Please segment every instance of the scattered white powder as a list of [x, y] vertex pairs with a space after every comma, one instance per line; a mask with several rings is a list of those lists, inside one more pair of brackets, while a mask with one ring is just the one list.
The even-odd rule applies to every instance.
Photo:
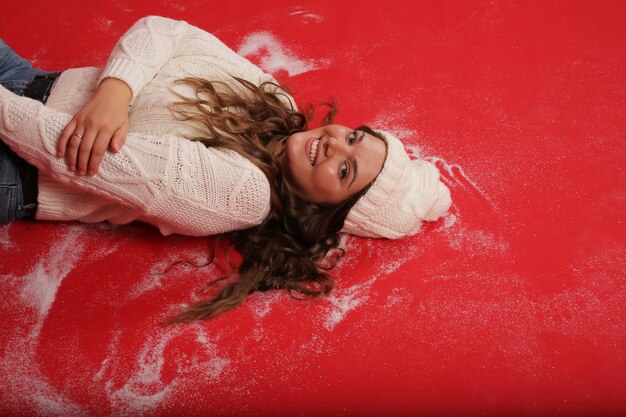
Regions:
[[[23, 331], [18, 330], [14, 332], [15, 336], [8, 340], [4, 353], [0, 358], [0, 380], [5, 382], [0, 389], [0, 396], [5, 405], [9, 405], [11, 409], [28, 409], [39, 415], [80, 416], [87, 414], [79, 406], [52, 387], [40, 369], [36, 355], [39, 342], [38, 336], [42, 326], [41, 319], [28, 330], [28, 326], [24, 326]], [[25, 315], [24, 321], [28, 321]]]
[[[440, 226], [434, 230], [443, 231], [448, 240], [449, 245], [456, 250], [464, 249], [472, 253], [481, 253], [490, 252], [503, 253], [509, 251], [509, 245], [487, 230], [472, 230], [461, 223], [461, 212], [464, 208], [454, 199], [455, 195], [469, 194], [473, 200], [478, 200], [482, 207], [495, 212], [495, 207], [488, 196], [481, 189], [464, 171], [459, 165], [449, 163], [443, 158], [436, 156], [426, 156], [423, 148], [413, 144], [404, 145], [409, 153], [413, 158], [425, 159], [436, 165], [442, 175], [442, 181], [453, 190], [453, 205], [449, 213], [439, 220]], [[338, 286], [326, 300], [331, 304], [324, 316], [324, 326], [327, 330], [331, 330], [349, 314], [365, 303], [370, 297], [371, 286], [378, 278], [389, 276], [399, 269], [408, 261], [420, 255], [424, 249], [423, 244], [419, 246], [413, 243], [408, 237], [401, 253], [394, 253], [377, 259], [377, 270], [368, 281], [345, 289]], [[370, 125], [390, 132], [404, 141], [402, 142], [415, 141], [420, 135], [413, 130], [402, 128], [392, 125], [393, 117], [380, 116]], [[392, 307], [401, 305], [399, 296], [397, 294], [387, 299], [387, 306]], [[341, 263], [350, 262], [352, 252], [348, 249], [347, 254]], [[370, 242], [365, 244], [374, 244]]]
[[[492, 349], [515, 359], [512, 363], [530, 367], [524, 373], [534, 372], [539, 375], [544, 365], [534, 344], [539, 330], [547, 328], [566, 334], [588, 336], [592, 340], [598, 340], [597, 333], [615, 338], [614, 334], [624, 334], [624, 322], [613, 318], [625, 316], [624, 292], [614, 291], [611, 279], [623, 281], [623, 249], [619, 253], [576, 264], [571, 268], [576, 278], [594, 287], [590, 290], [580, 289], [531, 301], [524, 295], [502, 299], [489, 298], [487, 293], [480, 301], [468, 302], [467, 296], [452, 294], [447, 286], [438, 286], [415, 313], [431, 315], [437, 322], [437, 332], [424, 332], [424, 341], [432, 334], [439, 336], [431, 339], [440, 349], [457, 350], [459, 333], [473, 334], [480, 325], [488, 324], [495, 335], [493, 340], [504, 341], [502, 345], [493, 344]], [[98, 394], [105, 386], [114, 415], [151, 415], [195, 381], [220, 384], [234, 361], [219, 354], [215, 341], [203, 329], [212, 327], [205, 324], [175, 328], [149, 336], [134, 328], [115, 331], [106, 356], [92, 379]], [[41, 372], [36, 357], [40, 331], [64, 278], [70, 273], [78, 259], [85, 254], [82, 246], [67, 236], [62, 241], [63, 251], [50, 250], [25, 277], [11, 277], [11, 285], [20, 284], [21, 304], [31, 312], [23, 317], [24, 326], [14, 331], [0, 357], [0, 381], [6, 383], [0, 389], [3, 404], [9, 404], [27, 414], [74, 416], [87, 415], [80, 407], [58, 392]], [[435, 163], [442, 171], [443, 180], [453, 188], [454, 210], [443, 218], [437, 231], [453, 248], [470, 252], [506, 252], [509, 246], [488, 230], [470, 229], [462, 215], [467, 208], [454, 199], [454, 193], [481, 196], [487, 209], [495, 207], [486, 194], [458, 165], [448, 164], [443, 158], [422, 156], [428, 151], [414, 145], [407, 145], [408, 153]], [[340, 284], [332, 295], [319, 301], [324, 329], [331, 331], [350, 314], [355, 313], [373, 297], [372, 287], [375, 282], [392, 274], [425, 249], [408, 238], [399, 251], [381, 254], [371, 278], [362, 283], [343, 289]], [[260, 32], [247, 37], [239, 51], [242, 55], [259, 57], [263, 68], [269, 72], [285, 70], [291, 76], [319, 68], [322, 62], [299, 59], [293, 51], [285, 47], [271, 34]], [[281, 376], [286, 377], [303, 364], [303, 358], [312, 354], [327, 354], [335, 348], [336, 334], [316, 333], [299, 345], [301, 357], [291, 358], [292, 368], [283, 369]], [[166, 262], [160, 262], [129, 291], [131, 299], [173, 283], [187, 267], [181, 265], [166, 275], [153, 275], [170, 265]], [[257, 321], [267, 318], [273, 307], [287, 296], [284, 292], [272, 292], [254, 295], [247, 303]], [[487, 274], [487, 276], [463, 276], [462, 280], [481, 279], [488, 291], [501, 288], [519, 289], [522, 280]], [[340, 265], [352, 265], [362, 261], [350, 251], [379, 246], [368, 240], [360, 240], [343, 235], [341, 245], [349, 251]], [[390, 314], [407, 305], [412, 296], [399, 287], [386, 296], [385, 310], [393, 310]], [[371, 125], [392, 131], [406, 142], [421, 140], [415, 130], [394, 128], [387, 118]], [[126, 331], [144, 342], [139, 352], [117, 349]], [[188, 354], [167, 355], [168, 348], [175, 348], [174, 342], [178, 337], [197, 347]], [[0, 249], [10, 249], [9, 226], [0, 226]], [[301, 10], [290, 13], [306, 22], [322, 20], [319, 16]], [[136, 358], [127, 375], [119, 376], [124, 355]], [[255, 329], [255, 336], [263, 336], [261, 351], [272, 341], [260, 324]], [[244, 393], [246, 385], [255, 383], [239, 380], [233, 390], [250, 397], [254, 391]], [[106, 256], [117, 251], [117, 246], [110, 246], [97, 254], [89, 253], [89, 258]], [[546, 317], [529, 327], [526, 320], [514, 320], [519, 317]], [[598, 289], [614, 292], [612, 296], [600, 299], [596, 293]], [[249, 352], [239, 351], [241, 362], [253, 358]], [[605, 276], [609, 260], [615, 267], [610, 278]], [[450, 272], [450, 266], [441, 269]]]
[[399, 306], [400, 305], [408, 305], [410, 299], [412, 298], [410, 294], [408, 294], [404, 288], [394, 288], [391, 294], [388, 295], [385, 305], [386, 309]]
[[129, 13], [134, 11], [134, 9], [130, 7], [129, 6], [129, 5], [123, 2], [121, 2], [117, 4], [114, 6], [118, 7], [119, 11], [126, 13]]
[[272, 310], [272, 306], [284, 299], [285, 295], [286, 295], [284, 291], [267, 291], [265, 292], [258, 292], [253, 295], [246, 300], [247, 307], [251, 309], [255, 317], [260, 318], [264, 318]]
[[[180, 376], [187, 376], [192, 380], [196, 379], [198, 375], [203, 375], [205, 381], [212, 381], [218, 384], [223, 374], [231, 363], [231, 360], [219, 356], [217, 346], [207, 335], [203, 329], [202, 325], [197, 325], [191, 330], [196, 332], [196, 342], [198, 342], [198, 352], [190, 358], [184, 363], [178, 362], [177, 370]], [[186, 337], [184, 334], [182, 337]]]
[[421, 134], [413, 129], [404, 127], [398, 121], [410, 115], [413, 110], [412, 105], [405, 108], [398, 109], [387, 114], [377, 116], [369, 125], [376, 129], [388, 131], [398, 137], [403, 143], [409, 155], [413, 158], [426, 160], [434, 164], [439, 170], [442, 176], [442, 180], [446, 185], [456, 187], [463, 188], [467, 192], [481, 196], [484, 200], [488, 202], [492, 209], [495, 209], [495, 204], [477, 184], [476, 182], [470, 179], [461, 166], [449, 163], [443, 158], [438, 156], [430, 156], [426, 155], [427, 151], [425, 145], [417, 145], [421, 140]]
[[33, 414], [49, 416], [82, 416], [87, 414], [81, 408], [63, 395], [59, 393], [50, 385], [40, 369], [36, 358], [38, 342], [37, 336], [39, 332], [41, 318], [36, 325], [37, 331], [31, 331], [29, 336], [18, 330], [14, 332], [15, 336], [9, 340], [0, 359], [0, 381], [4, 381], [0, 388], [0, 392], [3, 404], [14, 410], [33, 410]]
[[39, 65], [41, 56], [46, 56], [47, 54], [48, 48], [41, 46], [40, 46], [35, 54], [30, 56], [29, 59], [28, 59], [33, 67], [37, 68], [41, 66]]
[[179, 12], [183, 12], [186, 11], [187, 7], [188, 6], [184, 3], [169, 3], [168, 6]]
[[[158, 289], [166, 288], [177, 285], [180, 281], [191, 274], [195, 276], [201, 274], [207, 277], [207, 282], [223, 274], [216, 266], [215, 263], [200, 267], [195, 267], [184, 262], [189, 262], [195, 265], [205, 265], [208, 261], [208, 253], [206, 247], [202, 247], [195, 250], [186, 249], [173, 253], [169, 253], [166, 259], [161, 260], [153, 264], [149, 272], [129, 290], [128, 299], [135, 299], [146, 293]], [[181, 263], [175, 264], [179, 261], [186, 261]]]
[[38, 310], [40, 315], [46, 315], [54, 300], [59, 286], [64, 275], [47, 274], [45, 266], [40, 263], [35, 266], [33, 271], [28, 275], [26, 283], [21, 295], [23, 300], [32, 307]]
[[328, 330], [333, 330], [336, 325], [343, 320], [349, 312], [355, 309], [369, 299], [368, 291], [369, 287], [368, 283], [359, 284], [343, 290], [334, 292], [325, 299], [331, 304], [331, 306], [325, 318], [324, 327]]
[[134, 372], [124, 385], [120, 388], [114, 390], [112, 381], [107, 381], [105, 386], [111, 405], [118, 415], [148, 415], [171, 394], [176, 384], [176, 379], [167, 384], [160, 379], [164, 363], [164, 351], [173, 334], [169, 332], [155, 341], [153, 337], [148, 337], [138, 356]]
[[[94, 382], [104, 381], [104, 387], [114, 414], [124, 416], [153, 415], [155, 409], [174, 395], [179, 387], [184, 387], [186, 381], [196, 381], [200, 377], [205, 382], [218, 382], [231, 361], [219, 356], [216, 345], [212, 342], [199, 324], [166, 328], [158, 335], [145, 335], [146, 339], [140, 350], [130, 375], [124, 375], [120, 384], [119, 375], [118, 360], [123, 360], [124, 352], [118, 356], [118, 345], [124, 335], [123, 331], [116, 332], [107, 350], [107, 357], [103, 360], [100, 368], [93, 378]], [[169, 356], [164, 353], [177, 339], [185, 340], [186, 345], [197, 343], [192, 356], [185, 353]], [[176, 371], [174, 375], [168, 374], [166, 382], [163, 373], [170, 360], [174, 362]]]
[[374, 129], [378, 129], [390, 132], [400, 139], [406, 146], [418, 142], [422, 139], [416, 130], [403, 126], [401, 120], [409, 118], [414, 109], [413, 104], [406, 104], [404, 99], [398, 99], [395, 104], [394, 108], [390, 108], [387, 114], [380, 114], [372, 121], [368, 125]]
[[9, 232], [11, 225], [11, 223], [10, 223], [6, 225], [0, 225], [0, 249], [4, 250], [8, 250], [9, 249], [13, 246], [12, 242], [10, 238]]
[[302, 18], [303, 22], [306, 23], [312, 22], [317, 23], [321, 22], [325, 19], [322, 16], [309, 12], [305, 10], [300, 10], [292, 12], [289, 15]]
[[384, 276], [389, 275], [400, 269], [406, 262], [414, 257], [419, 253], [421, 249], [415, 246], [408, 246], [407, 249], [410, 249], [403, 255], [394, 255], [393, 259], [386, 262], [381, 262], [378, 274]]
[[489, 253], [507, 253], [510, 249], [508, 242], [504, 241], [501, 237], [497, 237], [493, 232], [481, 229], [471, 229], [461, 222], [461, 214], [457, 206], [457, 214], [449, 213], [443, 218], [443, 223], [439, 230], [444, 232], [450, 247], [458, 251], [463, 250], [469, 253], [480, 253], [484, 254]]
[[98, 16], [93, 23], [93, 26], [98, 28], [98, 30], [103, 32], [110, 31], [113, 25], [113, 20], [105, 18], [104, 16]]
[[109, 360], [110, 362], [109, 356], [102, 361], [101, 366], [98, 372], [96, 373], [92, 379], [93, 382], [97, 382], [102, 379], [103, 376], [106, 369], [109, 365]]
[[248, 58], [254, 56], [259, 58], [259, 66], [268, 73], [275, 73], [282, 70], [287, 72], [289, 76], [293, 76], [327, 66], [329, 62], [323, 61], [309, 61], [298, 58], [295, 52], [284, 46], [273, 34], [266, 32], [255, 32], [247, 35], [236, 53]]
[[435, 165], [440, 170], [443, 182], [452, 182], [453, 185], [458, 186], [467, 192], [479, 194], [489, 205], [493, 209], [495, 209], [495, 205], [492, 201], [480, 187], [466, 175], [462, 167], [455, 164], [450, 164], [440, 157], [436, 156], [430, 156], [424, 158]]
[[454, 225], [457, 221], [457, 217], [456, 215], [451, 213], [447, 213], [444, 217], [444, 221], [443, 226], [444, 229], [448, 229]]
[[[324, 300], [330, 304], [324, 317], [324, 327], [329, 331], [334, 329], [336, 325], [345, 319], [348, 314], [364, 304], [370, 297], [371, 287], [379, 278], [388, 276], [396, 271], [409, 260], [418, 255], [423, 248], [415, 246], [409, 244], [402, 252], [393, 254], [387, 258], [388, 262], [382, 259], [378, 259], [375, 271], [371, 277], [366, 281], [344, 289], [336, 287], [334, 291], [328, 296]], [[341, 268], [336, 274], [341, 275]]]
[[87, 414], [77, 405], [63, 395], [58, 393], [48, 382], [37, 364], [36, 353], [37, 341], [26, 338], [14, 337], [7, 345], [0, 362], [0, 380], [4, 381], [0, 391], [3, 404], [13, 410], [32, 410], [33, 414], [48, 416], [83, 416]]
[[25, 283], [21, 296], [23, 301], [28, 305], [37, 310], [41, 316], [45, 316], [48, 312], [56, 296], [57, 291], [62, 281], [73, 268], [75, 264], [82, 255], [85, 247], [76, 240], [82, 231], [81, 227], [77, 226], [75, 227], [70, 227], [67, 233], [57, 242], [53, 246], [48, 254], [43, 256], [35, 265], [29, 274], [22, 278]]
[[104, 379], [107, 370], [111, 368], [109, 365], [111, 361], [117, 354], [117, 347], [119, 343], [122, 333], [122, 329], [117, 329], [113, 334], [107, 348], [107, 354], [106, 358], [102, 362], [100, 368], [93, 378], [92, 377], [93, 382], [98, 382]]
[[0, 389], [4, 403], [19, 406], [19, 409], [32, 409], [34, 413], [41, 415], [76, 416], [87, 415], [82, 409], [52, 387], [40, 370], [36, 356], [39, 343], [39, 335], [49, 311], [53, 304], [60, 284], [71, 271], [84, 252], [84, 247], [79, 238], [83, 231], [82, 226], [74, 225], [63, 229], [62, 233], [48, 252], [44, 253], [29, 273], [22, 277], [12, 277], [10, 285], [22, 285], [19, 299], [22, 303], [13, 308], [28, 308], [31, 314], [22, 313], [19, 328], [14, 330], [13, 335], [8, 341], [3, 354], [0, 358], [0, 381], [8, 381]]
[[48, 416], [86, 416], [87, 414], [79, 407], [66, 400], [65, 398], [55, 396], [55, 392], [44, 396], [41, 392], [34, 394], [33, 399], [37, 406], [38, 414]]
[[415, 159], [423, 159], [422, 153], [422, 149], [419, 146], [410, 144], [405, 144], [405, 148], [410, 156], [411, 157]]
[[492, 232], [481, 230], [472, 230], [462, 227], [454, 234], [450, 234], [449, 237], [450, 246], [454, 249], [459, 250], [463, 248], [471, 253], [475, 253], [488, 251], [497, 252], [505, 252], [509, 250], [509, 245], [505, 242], [497, 240], [495, 236]]
[[570, 272], [577, 282], [577, 287], [586, 288], [603, 294], [618, 293], [625, 294], [620, 283], [626, 281], [626, 272], [623, 267], [626, 260], [626, 247], [622, 244], [614, 244], [612, 247], [603, 249], [597, 254], [575, 261], [570, 266]]
[[305, 342], [300, 345], [300, 353], [302, 356], [306, 356], [312, 353], [317, 354], [328, 353], [334, 349], [325, 341], [326, 339], [321, 337], [317, 335], [313, 335], [309, 341]]
[[467, 208], [462, 205], [467, 204], [464, 197], [468, 197], [476, 207], [473, 211], [477, 209], [484, 215], [497, 216], [498, 210], [488, 195], [464, 172], [463, 168], [455, 164], [450, 164], [441, 157], [426, 157], [425, 159], [435, 164], [442, 174], [442, 181], [451, 188], [453, 203], [451, 210], [443, 219], [442, 228], [447, 234], [450, 247], [456, 250], [465, 249], [472, 253], [479, 251], [491, 251], [503, 253], [509, 251], [509, 244], [490, 231], [479, 229], [472, 230], [461, 224], [462, 212]]
[[169, 265], [176, 261], [169, 262], [161, 261], [153, 265], [150, 272], [139, 282], [136, 283], [130, 290], [128, 294], [128, 299], [137, 299], [142, 295], [158, 288], [162, 288], [164, 280], [170, 278], [174, 275], [173, 271], [164, 272]]
[[[451, 210], [443, 219], [442, 229], [447, 231], [450, 246], [457, 250], [464, 248], [471, 252], [489, 250], [500, 252], [506, 252], [509, 248], [508, 243], [501, 241], [491, 232], [484, 230], [470, 230], [460, 224], [462, 207], [458, 201], [462, 195], [469, 196], [471, 200], [478, 201], [483, 212], [491, 212], [494, 216], [497, 211], [496, 207], [489, 196], [480, 188], [478, 184], [467, 175], [461, 166], [449, 163], [442, 157], [425, 155], [422, 147], [412, 144], [406, 144], [405, 148], [412, 157], [426, 160], [434, 164], [439, 170], [441, 174], [441, 180], [451, 189], [453, 204]], [[420, 135], [409, 129], [395, 127], [389, 125], [390, 117], [379, 117], [372, 125], [381, 127], [402, 139], [406, 138], [414, 141]]]

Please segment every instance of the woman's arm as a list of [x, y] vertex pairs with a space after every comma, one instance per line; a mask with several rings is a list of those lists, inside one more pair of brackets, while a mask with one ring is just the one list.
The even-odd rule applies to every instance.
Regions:
[[[226, 73], [247, 79], [258, 84], [264, 81], [274, 81], [273, 77], [237, 54], [214, 36], [207, 32], [184, 22], [156, 16], [149, 16], [139, 20], [123, 35], [113, 50], [99, 80], [100, 84], [95, 96], [68, 124], [59, 141], [59, 155], [65, 155], [70, 168], [74, 167], [78, 173], [96, 173], [102, 155], [109, 147], [114, 152], [122, 147], [127, 132], [128, 104], [132, 105], [140, 92], [163, 68], [174, 60], [179, 63], [167, 69], [173, 79], [198, 74], [219, 79]], [[84, 137], [81, 141], [74, 133]], [[106, 84], [117, 85], [111, 88]], [[120, 92], [114, 93], [114, 88]]]
[[254, 226], [262, 222], [269, 212], [270, 185], [258, 168], [242, 158], [233, 157], [224, 151], [206, 148], [200, 143], [170, 136], [164, 137], [136, 134], [130, 134], [123, 149], [115, 154], [107, 153], [97, 174], [93, 176], [77, 176], [67, 169], [63, 159], [57, 155], [57, 141], [62, 129], [70, 121], [70, 116], [47, 107], [39, 102], [17, 96], [0, 86], [0, 138], [18, 154], [42, 171], [59, 181], [121, 205], [136, 213], [138, 218], [155, 225], [165, 234], [176, 233], [195, 236], [210, 235]]
[[79, 175], [93, 175], [98, 169], [103, 156], [107, 149], [117, 152], [123, 146], [128, 130], [128, 107], [134, 97], [158, 72], [163, 65], [174, 55], [180, 46], [182, 39], [191, 26], [184, 22], [152, 16], [138, 20], [122, 37], [111, 54], [104, 70], [99, 79], [99, 85], [94, 96], [71, 120], [62, 132], [58, 142], [58, 154], [65, 157], [70, 170], [74, 171]]
[[139, 20], [122, 36], [113, 50], [99, 80], [100, 81], [110, 77], [124, 81], [132, 91], [131, 106], [138, 93], [161, 69], [170, 59], [178, 53], [185, 37], [189, 31], [201, 31], [185, 22], [157, 16], [148, 16]]
[[183, 60], [182, 70], [170, 75], [176, 78], [198, 75], [216, 70], [220, 72], [219, 77], [223, 77], [223, 72], [247, 79], [257, 85], [265, 81], [275, 81], [271, 75], [265, 73], [258, 67], [239, 55], [212, 34], [185, 22], [157, 16], [148, 16], [137, 21], [120, 39], [110, 55], [109, 59], [99, 79], [114, 78], [124, 81], [132, 90], [131, 106], [140, 91], [144, 87], [172, 60]]
[[112, 152], [118, 152], [124, 144], [128, 133], [129, 121], [128, 108], [132, 93], [126, 82], [112, 78], [106, 78], [100, 84], [91, 100], [79, 111], [75, 115], [61, 133], [57, 146], [57, 153], [59, 157], [65, 157], [69, 169], [79, 175], [94, 175], [97, 171], [104, 155], [110, 146]]

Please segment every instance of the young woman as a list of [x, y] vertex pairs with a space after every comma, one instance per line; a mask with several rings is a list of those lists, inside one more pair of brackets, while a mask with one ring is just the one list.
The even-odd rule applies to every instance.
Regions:
[[251, 292], [281, 287], [315, 297], [330, 292], [334, 281], [317, 264], [339, 243], [339, 231], [370, 237], [397, 238], [417, 232], [422, 221], [435, 220], [446, 212], [451, 202], [449, 191], [439, 180], [438, 169], [425, 161], [410, 161], [401, 142], [391, 134], [362, 127], [354, 129], [330, 123], [333, 112], [321, 127], [309, 129], [304, 115], [297, 111], [293, 98], [268, 75], [209, 34], [184, 22], [151, 16], [138, 21], [119, 41], [104, 69], [82, 68], [51, 74], [36, 70], [2, 43], [0, 49], [0, 137], [6, 145], [0, 151], [0, 222], [32, 217], [42, 220], [106, 221], [121, 224], [137, 220], [151, 223], [165, 235], [176, 233], [200, 237], [225, 233], [242, 256], [237, 279], [227, 284], [212, 299], [196, 303], [173, 320], [179, 322], [206, 319], [239, 305]]

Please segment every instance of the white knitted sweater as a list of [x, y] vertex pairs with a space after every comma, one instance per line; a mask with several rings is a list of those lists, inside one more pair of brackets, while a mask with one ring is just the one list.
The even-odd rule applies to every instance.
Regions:
[[[210, 80], [232, 81], [231, 76], [237, 76], [258, 84], [275, 79], [226, 46], [214, 36], [184, 22], [158, 17], [148, 17], [140, 20], [120, 39], [104, 69], [83, 68], [64, 71], [55, 85], [46, 106], [36, 101], [19, 97], [0, 87], [0, 137], [16, 152], [40, 170], [37, 218], [48, 220], [77, 220], [85, 222], [109, 221], [118, 224], [139, 220], [155, 225], [165, 235], [173, 233], [196, 236], [210, 235], [251, 227], [261, 223], [269, 213], [270, 205], [269, 181], [258, 168], [236, 152], [209, 148], [183, 138], [195, 136], [199, 133], [193, 126], [176, 120], [166, 106], [177, 99], [170, 89], [190, 95], [186, 87], [174, 86], [172, 81], [191, 75]], [[69, 171], [63, 159], [56, 156], [56, 144], [61, 132], [71, 118], [91, 97], [100, 81], [107, 77], [121, 79], [131, 87], [133, 95], [129, 112], [130, 124], [127, 141], [118, 154], [107, 152], [96, 175], [91, 177], [80, 177]]]

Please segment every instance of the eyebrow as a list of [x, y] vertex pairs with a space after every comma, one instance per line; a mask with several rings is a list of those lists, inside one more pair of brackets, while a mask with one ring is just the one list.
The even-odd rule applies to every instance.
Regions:
[[[354, 166], [354, 171], [352, 177], [352, 179], [348, 187], [349, 189], [355, 181], [356, 178], [358, 174], [358, 162], [356, 158], [355, 157], [353, 162]], [[358, 140], [358, 141], [360, 144], [363, 140], [366, 134], [366, 132], [364, 131], [359, 131], [363, 133], [362, 134]]]

